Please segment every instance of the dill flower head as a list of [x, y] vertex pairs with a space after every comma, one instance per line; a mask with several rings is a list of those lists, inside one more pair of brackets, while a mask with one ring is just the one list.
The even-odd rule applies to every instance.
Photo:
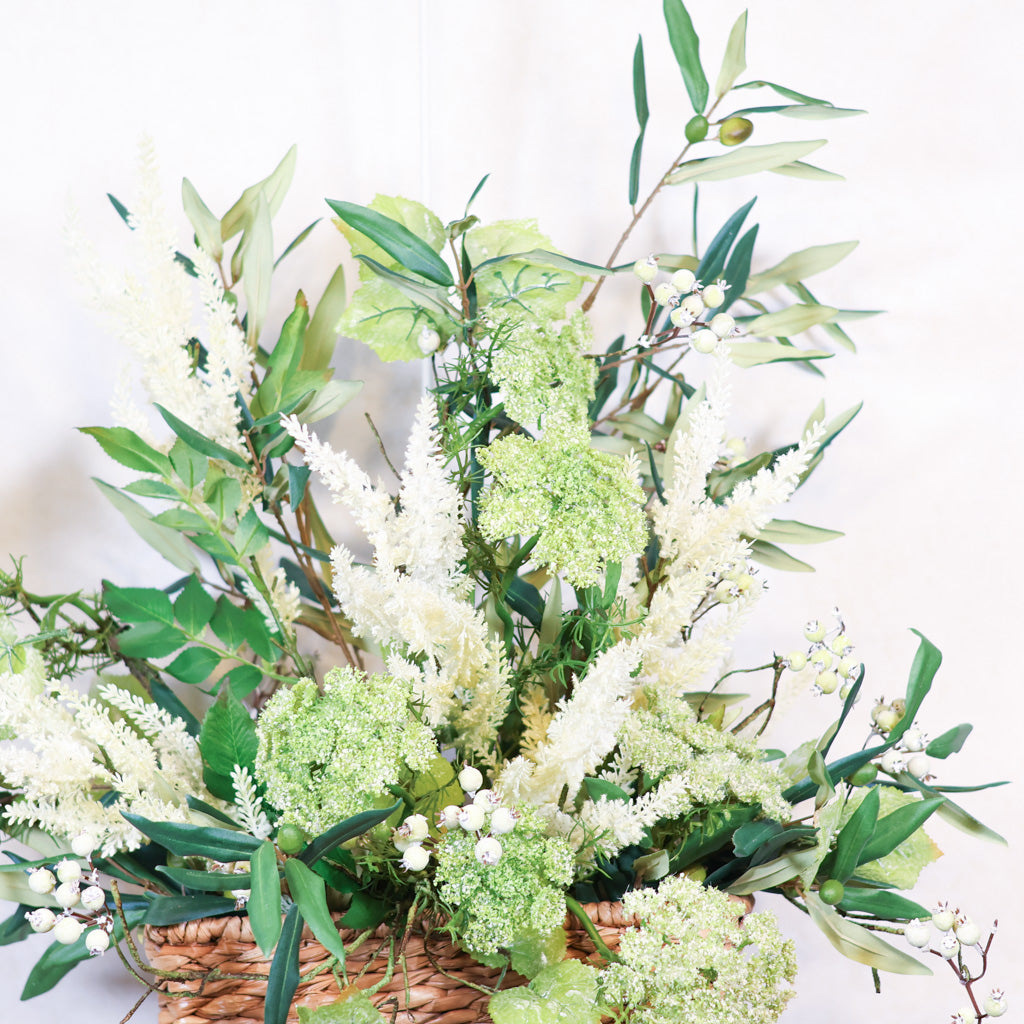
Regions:
[[374, 805], [385, 795], [386, 787], [397, 783], [410, 771], [424, 771], [437, 753], [431, 730], [418, 720], [410, 708], [411, 683], [385, 674], [366, 675], [347, 667], [332, 669], [326, 676], [322, 694], [313, 680], [304, 679], [274, 695], [263, 710], [256, 729], [259, 742], [255, 768], [257, 779], [266, 786], [266, 799], [281, 812], [283, 822], [296, 825], [317, 835], [342, 820]]
[[532, 809], [522, 808], [514, 830], [500, 836], [501, 857], [493, 863], [477, 855], [478, 836], [460, 828], [450, 829], [436, 849], [437, 860], [436, 879], [442, 898], [465, 917], [465, 925], [459, 927], [459, 939], [475, 954], [490, 954], [511, 947], [517, 936], [525, 932], [549, 934], [564, 921], [566, 910], [564, 890], [573, 880], [573, 855], [563, 838], [546, 836], [543, 824]]
[[626, 931], [619, 946], [623, 963], [611, 964], [601, 977], [604, 1000], [624, 1011], [622, 1018], [636, 1024], [771, 1024], [777, 1020], [793, 993], [789, 984], [797, 974], [793, 943], [783, 939], [773, 916], [765, 912], [747, 915], [741, 924], [742, 906], [721, 893], [685, 876], [669, 876], [655, 889], [635, 890], [624, 895], [624, 911], [639, 918], [640, 927]]

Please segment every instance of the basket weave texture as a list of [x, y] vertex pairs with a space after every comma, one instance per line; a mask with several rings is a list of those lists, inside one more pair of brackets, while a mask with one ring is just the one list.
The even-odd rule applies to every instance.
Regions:
[[[221, 975], [268, 974], [270, 965], [255, 942], [247, 918], [232, 916], [202, 919], [165, 927], [146, 926], [145, 951], [152, 966], [158, 970], [196, 972], [203, 977], [187, 980], [167, 980], [161, 985], [159, 1024], [253, 1024], [264, 1020], [265, 981]], [[488, 968], [451, 943], [443, 933], [409, 935], [403, 947], [404, 971], [396, 958], [393, 976], [372, 998], [389, 1019], [396, 1008], [395, 1024], [486, 1024], [488, 994], [460, 983], [460, 979], [492, 989], [499, 983], [500, 970]], [[345, 959], [348, 976], [361, 988], [371, 988], [387, 975], [390, 932], [383, 926]], [[617, 950], [622, 932], [634, 922], [623, 915], [621, 903], [589, 903], [583, 908], [610, 950]], [[297, 1006], [315, 1008], [339, 999], [338, 983], [329, 969], [300, 984], [287, 1021], [297, 1022]], [[601, 959], [587, 933], [572, 915], [566, 917], [569, 957], [595, 963]], [[301, 975], [328, 961], [330, 955], [305, 928], [299, 950]], [[506, 971], [501, 988], [524, 984], [526, 979]], [[347, 945], [358, 933], [340, 930]]]

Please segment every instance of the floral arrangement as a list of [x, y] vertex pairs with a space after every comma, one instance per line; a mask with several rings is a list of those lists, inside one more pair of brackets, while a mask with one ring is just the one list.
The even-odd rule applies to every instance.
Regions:
[[[18, 905], [0, 928], [3, 943], [48, 931], [54, 939], [28, 978], [24, 999], [48, 990], [77, 964], [113, 948], [151, 993], [178, 977], [139, 958], [132, 930], [221, 915], [245, 915], [270, 967], [265, 1019], [284, 1022], [299, 984], [298, 938], [305, 924], [331, 955], [338, 1000], [298, 1015], [312, 1024], [395, 1019], [346, 969], [346, 936], [388, 926], [390, 963], [414, 930], [442, 930], [475, 959], [510, 972], [488, 998], [494, 1024], [612, 1019], [620, 1022], [777, 1021], [793, 991], [796, 961], [761, 893], [774, 893], [807, 913], [833, 947], [876, 973], [931, 974], [928, 963], [947, 962], [965, 987], [959, 1024], [1005, 1013], [1004, 993], [980, 990], [993, 938], [957, 909], [921, 906], [911, 890], [939, 850], [923, 828], [932, 815], [994, 840], [931, 773], [968, 739], [966, 723], [927, 737], [919, 716], [941, 656], [923, 635], [903, 696], [864, 709], [865, 676], [842, 618], [806, 624], [803, 641], [744, 669], [728, 668], [730, 648], [775, 572], [808, 567], [784, 548], [828, 540], [835, 532], [775, 516], [858, 412], [811, 411], [804, 434], [783, 447], [751, 453], [730, 432], [730, 376], [780, 360], [809, 371], [851, 343], [841, 324], [859, 314], [820, 303], [804, 282], [847, 256], [855, 243], [810, 246], [762, 270], [747, 202], [699, 247], [695, 215], [702, 184], [768, 171], [824, 181], [836, 176], [804, 161], [823, 141], [749, 143], [778, 116], [814, 119], [860, 114], [766, 81], [739, 81], [745, 69], [746, 13], [735, 24], [713, 91], [682, 0], [664, 0], [667, 34], [693, 108], [679, 155], [641, 203], [639, 183], [648, 112], [642, 40], [634, 52], [633, 87], [639, 131], [628, 169], [629, 224], [604, 264], [563, 255], [532, 221], [479, 222], [470, 207], [447, 224], [416, 200], [327, 201], [360, 269], [350, 295], [340, 266], [314, 310], [301, 291], [278, 332], [266, 315], [276, 267], [315, 226], [276, 253], [271, 223], [291, 183], [295, 151], [218, 218], [187, 179], [182, 194], [195, 245], [179, 252], [145, 147], [140, 192], [131, 204], [113, 203], [134, 234], [137, 261], [125, 277], [106, 276], [82, 239], [74, 245], [91, 297], [136, 357], [114, 391], [115, 426], [84, 428], [114, 461], [140, 475], [122, 488], [98, 483], [135, 531], [175, 569], [171, 582], [49, 597], [29, 592], [21, 562], [0, 577], [0, 823], [7, 836], [0, 894]], [[330, 364], [337, 332], [369, 344], [383, 362], [421, 360], [426, 382], [400, 470], [383, 451], [395, 484], [377, 482], [311, 427], [359, 398], [360, 383], [334, 379]], [[680, 187], [694, 206], [694, 237], [673, 254], [628, 253], [630, 233], [656, 196]], [[834, 725], [788, 752], [759, 742], [787, 690], [836, 703]], [[609, 333], [593, 309], [612, 277], [639, 294], [640, 325]], [[618, 900], [631, 921], [616, 952], [597, 934], [582, 904]], [[346, 509], [359, 535], [355, 551], [331, 537], [316, 507], [317, 488]], [[566, 915], [589, 931], [598, 955], [588, 963], [566, 957]], [[760, 683], [759, 697], [732, 691], [738, 672]], [[750, 106], [749, 90], [774, 93], [775, 103]], [[795, 342], [810, 330], [825, 348]]]

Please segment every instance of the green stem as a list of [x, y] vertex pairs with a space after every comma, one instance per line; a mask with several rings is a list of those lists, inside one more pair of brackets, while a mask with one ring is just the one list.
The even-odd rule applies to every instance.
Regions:
[[622, 962], [622, 958], [608, 947], [599, 934], [595, 925], [583, 909], [579, 902], [570, 896], [566, 895], [566, 903], [568, 908], [578, 920], [589, 937], [594, 944], [597, 951], [608, 962]]

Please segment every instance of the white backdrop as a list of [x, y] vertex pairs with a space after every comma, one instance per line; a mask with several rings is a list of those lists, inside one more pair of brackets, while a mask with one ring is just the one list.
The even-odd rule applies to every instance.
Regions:
[[[39, 591], [95, 587], [101, 575], [138, 584], [155, 563], [89, 483], [90, 474], [120, 479], [77, 425], [104, 424], [118, 352], [77, 300], [60, 234], [69, 195], [102, 252], [123, 254], [126, 231], [102, 195], [131, 196], [139, 136], [154, 137], [171, 205], [186, 174], [218, 214], [298, 142], [299, 170], [278, 222], [279, 246], [325, 210], [323, 196], [365, 203], [378, 191], [426, 199], [445, 220], [457, 217], [480, 176], [493, 172], [474, 209], [485, 219], [532, 216], [569, 253], [601, 263], [626, 222], [626, 173], [635, 131], [629, 73], [636, 35], [644, 32], [652, 113], [643, 182], [648, 187], [677, 150], [689, 107], [654, 1], [589, 0], [318, 2], [37, 3], [31, 7], [1, 2], [0, 87], [5, 98], [4, 190], [0, 202], [0, 278], [4, 283], [1, 548], [25, 555], [30, 586]], [[862, 245], [844, 264], [813, 282], [824, 301], [890, 311], [855, 328], [860, 354], [836, 356], [824, 381], [774, 367], [746, 374], [739, 396], [777, 426], [751, 441], [788, 439], [823, 393], [832, 413], [864, 399], [864, 411], [792, 509], [792, 516], [845, 531], [846, 538], [808, 552], [817, 574], [770, 578], [772, 589], [745, 637], [742, 654], [792, 646], [804, 621], [840, 606], [868, 669], [867, 695], [901, 692], [915, 647], [914, 625], [946, 654], [923, 724], [933, 734], [966, 719], [977, 732], [945, 772], [960, 783], [1019, 778], [1018, 557], [1021, 431], [1017, 415], [1022, 357], [1008, 317], [1022, 223], [1009, 191], [1020, 163], [1019, 90], [1014, 75], [1024, 7], [1006, 0], [973, 7], [947, 2], [751, 0], [747, 73], [871, 112], [869, 117], [814, 124], [763, 121], [753, 142], [824, 135], [834, 140], [813, 161], [846, 174], [848, 183], [811, 185], [772, 175], [707, 187], [705, 235], [756, 191], [761, 266], [805, 245], [859, 238]], [[1013, 989], [1012, 966], [1023, 951], [1020, 888], [1009, 880], [1022, 836], [1019, 787], [964, 798], [970, 810], [1008, 835], [1011, 850], [973, 843], [939, 823], [932, 833], [948, 854], [922, 876], [922, 899], [950, 898], [983, 924], [1003, 917], [990, 978]], [[790, 1024], [829, 1020], [942, 1021], [964, 1001], [948, 970], [931, 980], [884, 978], [887, 999], [873, 996], [868, 971], [845, 961], [793, 912], [781, 906], [782, 923], [799, 941], [800, 993], [784, 1019]], [[119, 1019], [137, 993], [112, 956], [77, 971], [48, 996], [20, 1006], [16, 996], [43, 941], [5, 948], [0, 1020], [50, 1020], [72, 1011], [77, 1024], [108, 1024]], [[279, 322], [299, 285], [317, 298], [345, 247], [326, 223], [287, 265], [271, 307]], [[686, 198], [663, 196], [626, 255], [686, 248]], [[712, 83], [737, 5], [691, 0]], [[412, 401], [417, 373], [406, 371], [399, 385], [378, 380], [368, 396], [380, 420]], [[373, 373], [377, 361], [343, 342], [337, 359], [342, 375]], [[810, 736], [832, 710], [806, 701], [792, 738]], [[361, 406], [339, 416], [334, 438], [362, 429]], [[609, 287], [603, 314], [634, 315]], [[387, 438], [396, 447], [406, 428], [396, 413]], [[599, 320], [599, 338], [619, 331], [621, 320]], [[156, 1021], [156, 1006], [148, 1003], [136, 1020]]]

